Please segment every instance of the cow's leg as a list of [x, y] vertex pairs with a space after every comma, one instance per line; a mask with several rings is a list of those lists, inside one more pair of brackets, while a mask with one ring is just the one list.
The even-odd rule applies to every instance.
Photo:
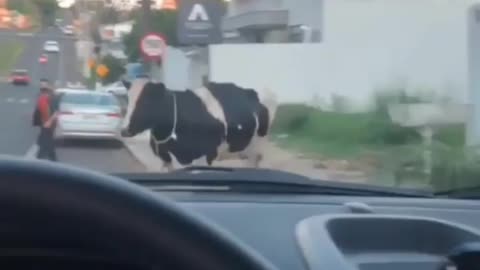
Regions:
[[160, 151], [158, 154], [161, 159], [162, 159], [163, 163], [163, 168], [166, 168], [167, 172], [170, 172], [174, 170], [172, 159], [169, 153], [165, 151]]
[[261, 153], [251, 152], [253, 153], [249, 153], [247, 158], [246, 161], [248, 167], [258, 168], [260, 167], [260, 163], [262, 160], [263, 159], [263, 155]]
[[265, 147], [267, 142], [265, 138], [262, 138], [254, 137], [250, 145], [249, 146], [243, 153], [247, 158], [246, 160], [247, 166], [256, 168], [260, 167], [260, 162], [263, 160], [264, 156]]
[[217, 157], [218, 155], [217, 151], [212, 151], [211, 153], [207, 154], [206, 159], [206, 163], [207, 161], [208, 166], [212, 166], [213, 162]]
[[205, 156], [202, 157], [193, 161], [192, 165], [195, 166], [207, 166], [207, 157]]

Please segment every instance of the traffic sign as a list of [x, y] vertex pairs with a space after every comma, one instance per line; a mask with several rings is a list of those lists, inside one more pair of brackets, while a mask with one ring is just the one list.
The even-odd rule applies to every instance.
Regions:
[[145, 58], [150, 61], [157, 61], [161, 60], [165, 52], [166, 46], [166, 42], [162, 35], [158, 33], [149, 33], [144, 36], [140, 41], [140, 49]]
[[96, 72], [99, 77], [104, 78], [108, 75], [109, 71], [108, 67], [102, 64], [97, 67]]

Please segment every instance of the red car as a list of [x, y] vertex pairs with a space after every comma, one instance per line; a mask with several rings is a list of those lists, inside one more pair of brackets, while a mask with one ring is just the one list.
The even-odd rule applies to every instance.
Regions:
[[20, 69], [12, 71], [12, 72], [10, 76], [10, 82], [15, 85], [19, 84], [28, 85], [30, 82], [30, 78], [28, 74], [27, 70], [23, 70]]
[[39, 57], [39, 63], [44, 64], [48, 62], [48, 57], [45, 55], [43, 55]]

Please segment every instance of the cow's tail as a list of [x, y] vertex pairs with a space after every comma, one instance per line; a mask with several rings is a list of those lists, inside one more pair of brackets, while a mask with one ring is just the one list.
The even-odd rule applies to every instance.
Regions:
[[278, 104], [276, 96], [274, 92], [267, 88], [262, 91], [262, 96], [260, 99], [259, 109], [257, 111], [259, 126], [257, 132], [258, 135], [262, 137], [266, 136], [273, 122], [276, 112]]

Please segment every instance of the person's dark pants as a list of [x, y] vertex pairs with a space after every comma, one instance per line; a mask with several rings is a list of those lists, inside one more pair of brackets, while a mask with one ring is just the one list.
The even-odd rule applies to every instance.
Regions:
[[54, 130], [54, 128], [44, 128], [42, 127], [38, 136], [37, 141], [38, 147], [37, 158], [40, 159], [47, 159], [53, 161], [57, 161], [57, 157], [55, 149]]

